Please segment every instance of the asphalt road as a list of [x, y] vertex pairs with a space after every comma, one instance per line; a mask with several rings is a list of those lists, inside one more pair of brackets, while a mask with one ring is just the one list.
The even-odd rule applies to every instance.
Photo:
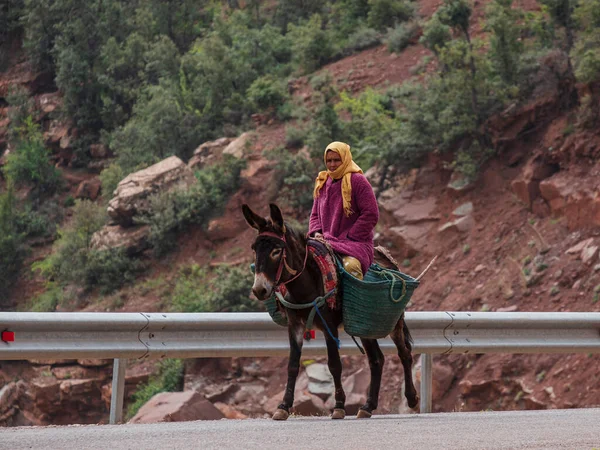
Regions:
[[578, 409], [570, 410], [461, 413], [375, 416], [367, 420], [346, 419], [340, 422], [324, 418], [290, 418], [286, 423], [267, 420], [226, 420], [114, 426], [102, 425], [6, 428], [0, 430], [0, 450], [39, 449], [109, 449], [113, 450], [174, 449], [409, 449], [573, 449], [600, 450], [600, 409]]

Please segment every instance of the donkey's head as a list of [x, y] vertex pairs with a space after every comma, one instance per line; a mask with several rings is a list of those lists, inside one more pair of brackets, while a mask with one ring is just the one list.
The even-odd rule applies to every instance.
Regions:
[[259, 300], [265, 300], [271, 296], [275, 287], [279, 284], [286, 261], [285, 260], [285, 251], [287, 247], [285, 235], [286, 235], [286, 229], [281, 212], [278, 206], [274, 204], [270, 204], [270, 217], [264, 218], [253, 212], [248, 205], [244, 204], [242, 210], [247, 223], [259, 233], [252, 247], [255, 254], [255, 276], [252, 291]]

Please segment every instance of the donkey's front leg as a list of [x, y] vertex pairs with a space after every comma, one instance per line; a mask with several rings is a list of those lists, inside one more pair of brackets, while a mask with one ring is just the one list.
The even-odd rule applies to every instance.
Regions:
[[[335, 405], [331, 417], [333, 419], [344, 419], [346, 414], [345, 409], [346, 396], [342, 385], [341, 377], [342, 371], [342, 365], [336, 341], [326, 332], [324, 333], [326, 341], [328, 358], [328, 366], [334, 381], [335, 391]], [[333, 327], [332, 332], [336, 339], [338, 336], [338, 330]]]
[[370, 418], [373, 412], [378, 406], [378, 400], [384, 363], [385, 359], [376, 339], [360, 339], [367, 354], [371, 373], [371, 378], [368, 393], [367, 402], [360, 409], [357, 415], [357, 418]]
[[288, 365], [288, 378], [283, 400], [283, 403], [279, 405], [277, 410], [272, 417], [273, 420], [286, 420], [289, 416], [289, 409], [293, 406], [296, 381], [299, 373], [300, 363], [303, 341], [304, 324], [292, 317], [292, 314], [288, 314], [288, 331], [290, 347], [290, 351]]

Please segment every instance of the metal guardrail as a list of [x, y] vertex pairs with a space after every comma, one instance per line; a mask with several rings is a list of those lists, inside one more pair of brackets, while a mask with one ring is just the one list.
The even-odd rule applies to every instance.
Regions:
[[[193, 358], [199, 357], [266, 356], [287, 356], [289, 352], [287, 331], [273, 322], [267, 313], [25, 313], [9, 312], [0, 314], [0, 331], [14, 332], [14, 342], [0, 342], [0, 360], [97, 358], [114, 359], [111, 407], [111, 424], [121, 421], [124, 389], [125, 359]], [[471, 353], [579, 353], [600, 352], [600, 313], [540, 313], [426, 312], [407, 312], [406, 320], [414, 340], [413, 352], [423, 354], [421, 382], [421, 412], [431, 412], [432, 354]], [[325, 356], [326, 352], [324, 339], [319, 338], [304, 343], [303, 356]], [[348, 335], [341, 332], [341, 354], [360, 354]], [[388, 338], [379, 340], [383, 353], [395, 355], [396, 349], [392, 341]]]

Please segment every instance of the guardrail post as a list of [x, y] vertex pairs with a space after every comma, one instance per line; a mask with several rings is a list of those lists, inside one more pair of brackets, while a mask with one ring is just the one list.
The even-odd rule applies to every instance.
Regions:
[[125, 385], [126, 359], [122, 359], [114, 359], [113, 366], [113, 375], [111, 399], [110, 414], [110, 424], [114, 424], [121, 423], [123, 419], [124, 385]]
[[424, 353], [420, 355], [421, 361], [421, 376], [420, 399], [420, 413], [432, 413], [432, 354]]

